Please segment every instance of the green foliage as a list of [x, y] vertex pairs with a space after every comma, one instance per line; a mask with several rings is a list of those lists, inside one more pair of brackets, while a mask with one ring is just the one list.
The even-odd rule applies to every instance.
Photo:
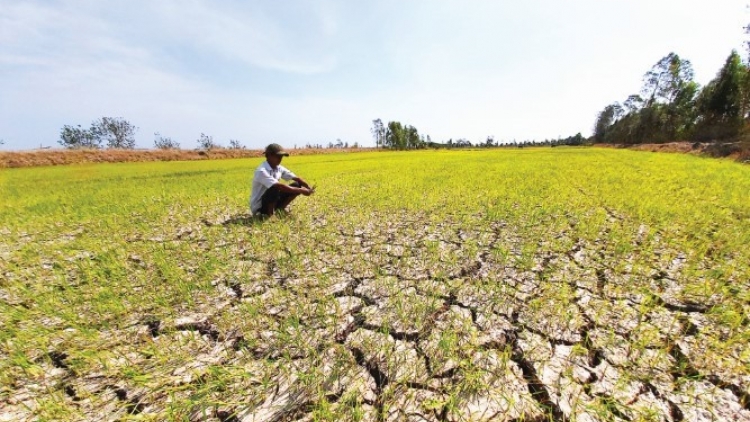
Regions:
[[61, 131], [58, 143], [64, 147], [70, 149], [98, 149], [105, 143], [108, 148], [131, 149], [135, 148], [135, 140], [134, 135], [138, 128], [126, 120], [120, 117], [104, 117], [93, 121], [89, 129], [82, 128], [81, 125], [73, 126], [65, 125]]
[[128, 149], [133, 149], [135, 146], [135, 140], [134, 135], [138, 128], [126, 120], [120, 117], [103, 117], [92, 122], [90, 132], [98, 139], [100, 143], [106, 142], [107, 148]]
[[693, 71], [690, 62], [681, 58], [673, 52], [659, 60], [644, 76], [644, 84], [641, 92], [644, 96], [630, 95], [621, 108], [617, 103], [608, 106], [597, 116], [594, 129], [595, 142], [630, 144], [647, 143], [660, 143], [683, 140], [712, 141], [727, 141], [736, 140], [748, 123], [750, 108], [750, 72], [737, 53], [733, 51], [714, 80], [702, 89], [693, 79]]
[[739, 55], [736, 51], [732, 52], [715, 78], [702, 91], [698, 101], [698, 108], [701, 118], [699, 122], [697, 135], [699, 139], [733, 138], [739, 133], [746, 117], [748, 98], [750, 94], [746, 88], [748, 78], [748, 67], [743, 64]]
[[83, 129], [80, 125], [74, 126], [66, 125], [61, 129], [60, 138], [58, 143], [64, 147], [70, 149], [98, 149], [101, 145], [101, 140], [96, 137], [91, 130]]
[[693, 79], [694, 75], [691, 63], [688, 60], [682, 59], [676, 54], [672, 52], [658, 61], [644, 76], [644, 85], [641, 92], [647, 97], [647, 106], [651, 105], [657, 102], [668, 104], [672, 104], [675, 100]]
[[397, 150], [416, 149], [421, 149], [427, 147], [427, 140], [422, 136], [420, 136], [418, 130], [414, 127], [409, 125], [405, 126], [401, 123], [397, 121], [391, 121], [384, 127], [379, 119], [375, 119], [373, 123], [372, 131], [376, 141], [376, 145], [379, 141], [384, 147]]
[[378, 148], [385, 145], [386, 135], [386, 129], [381, 119], [376, 119], [372, 121], [373, 125], [371, 129], [371, 132], [375, 141], [376, 148]]
[[604, 110], [600, 112], [597, 118], [594, 129], [594, 135], [595, 141], [600, 143], [605, 142], [608, 129], [617, 121], [618, 111], [621, 107], [616, 103], [606, 106]]
[[165, 137], [160, 134], [161, 133], [155, 132], [154, 147], [158, 149], [180, 149], [180, 144], [176, 141], [169, 137]]

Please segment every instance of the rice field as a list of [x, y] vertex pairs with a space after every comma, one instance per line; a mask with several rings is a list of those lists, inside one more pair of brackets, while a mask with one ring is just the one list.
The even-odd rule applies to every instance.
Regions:
[[590, 148], [532, 148], [517, 150], [378, 152], [287, 157], [283, 164], [318, 188], [313, 196], [297, 198], [288, 216], [260, 221], [248, 215], [250, 180], [261, 159], [80, 165], [0, 170], [0, 421], [41, 420], [272, 421], [750, 421], [750, 167], [734, 162], [679, 155]]

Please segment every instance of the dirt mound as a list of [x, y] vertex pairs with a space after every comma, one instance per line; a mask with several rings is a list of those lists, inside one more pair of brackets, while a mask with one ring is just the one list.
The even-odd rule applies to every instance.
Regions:
[[[99, 150], [36, 150], [28, 151], [0, 152], [0, 168], [8, 168], [61, 165], [85, 163], [169, 161], [180, 161], [258, 157], [262, 156], [263, 150], [237, 149], [225, 149], [221, 148], [208, 151], [188, 150], [119, 150], [115, 149]], [[330, 149], [297, 149], [291, 150], [294, 155], [303, 155], [368, 151], [374, 150], [369, 148], [349, 148], [345, 149], [334, 148]]]
[[689, 142], [672, 142], [660, 144], [637, 144], [633, 145], [617, 144], [595, 144], [596, 147], [615, 148], [624, 148], [641, 151], [680, 153], [684, 153], [708, 156], [718, 158], [731, 158], [737, 161], [744, 162], [750, 162], [750, 143], [746, 142], [717, 142], [713, 143]]

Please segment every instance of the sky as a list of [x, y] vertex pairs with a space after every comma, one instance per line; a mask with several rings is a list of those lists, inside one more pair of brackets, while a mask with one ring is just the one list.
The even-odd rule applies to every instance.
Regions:
[[227, 146], [231, 138], [250, 148], [260, 148], [274, 141], [290, 148], [337, 141], [374, 146], [370, 130], [374, 119], [412, 125], [436, 142], [463, 138], [475, 143], [492, 136], [499, 141], [542, 139], [591, 134], [596, 115], [607, 105], [640, 91], [643, 74], [671, 51], [692, 62], [697, 83], [704, 85], [714, 78], [733, 48], [746, 57], [744, 28], [750, 21], [749, 0], [371, 0], [254, 0], [0, 0], [0, 150], [21, 150], [58, 146], [60, 131], [66, 124], [87, 126], [102, 116], [121, 117], [138, 127], [136, 142], [138, 148], [153, 148], [155, 133], [177, 140], [183, 148], [195, 148], [202, 133], [213, 137], [216, 143]]

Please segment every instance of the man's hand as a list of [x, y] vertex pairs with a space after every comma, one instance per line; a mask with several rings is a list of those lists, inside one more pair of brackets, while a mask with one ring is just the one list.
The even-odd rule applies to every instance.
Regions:
[[306, 196], [310, 196], [313, 192], [314, 194], [314, 189], [307, 187], [302, 187], [304, 188], [299, 188], [301, 189], [301, 193]]
[[305, 188], [314, 190], [308, 183], [301, 178], [299, 177], [297, 177], [293, 179], [293, 180], [298, 183], [301, 188]]

